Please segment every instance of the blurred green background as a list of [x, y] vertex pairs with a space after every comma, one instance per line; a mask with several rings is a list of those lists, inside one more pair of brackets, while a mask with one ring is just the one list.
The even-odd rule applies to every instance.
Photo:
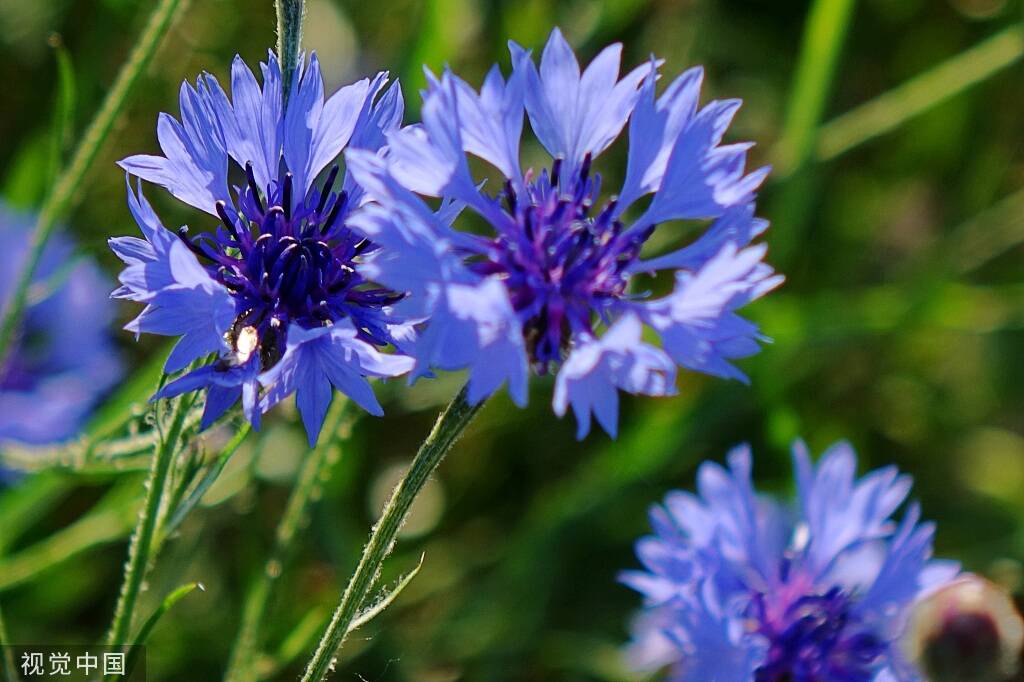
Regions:
[[[926, 516], [938, 521], [937, 552], [1017, 588], [1024, 554], [1024, 113], [1022, 5], [1014, 0], [579, 0], [571, 2], [476, 0], [309, 0], [304, 46], [318, 51], [330, 87], [383, 68], [403, 78], [410, 121], [417, 115], [422, 62], [437, 70], [447, 62], [476, 85], [494, 60], [507, 66], [507, 38], [539, 50], [552, 26], [559, 24], [585, 60], [610, 41], [623, 41], [628, 67], [657, 53], [670, 77], [697, 63], [706, 67], [705, 96], [746, 100], [728, 139], [757, 141], [752, 163], [777, 167], [761, 195], [759, 213], [771, 220], [769, 260], [789, 278], [783, 288], [747, 310], [775, 342], [740, 366], [751, 375], [751, 387], [683, 373], [676, 399], [624, 399], [618, 440], [597, 432], [577, 444], [571, 417], [560, 421], [550, 412], [551, 380], [534, 380], [529, 409], [517, 410], [503, 394], [492, 400], [422, 497], [384, 576], [392, 581], [425, 557], [422, 571], [389, 611], [349, 639], [338, 664], [338, 680], [442, 682], [449, 680], [627, 680], [618, 653], [640, 598], [615, 582], [616, 571], [636, 565], [631, 543], [647, 531], [646, 508], [670, 489], [692, 487], [696, 465], [745, 440], [755, 446], [757, 482], [766, 490], [791, 491], [788, 443], [802, 435], [816, 452], [841, 437], [855, 443], [864, 469], [893, 462], [914, 475]], [[160, 622], [149, 645], [150, 680], [216, 680], [223, 672], [249, 583], [261, 571], [305, 446], [300, 424], [286, 408], [273, 415], [260, 438], [250, 437], [205, 499], [164, 550], [143, 600], [145, 614], [175, 585], [198, 579], [207, 590], [190, 595]], [[99, 641], [113, 608], [142, 477], [50, 472], [0, 495], [0, 597], [14, 642], [85, 643]], [[308, 656], [392, 483], [461, 379], [451, 375], [407, 389], [398, 383], [379, 388], [388, 416], [359, 420], [280, 580], [259, 668], [269, 679], [293, 679]], [[0, 176], [6, 201], [26, 209], [38, 205], [53, 174], [57, 61], [53, 43], [65, 44], [74, 72], [74, 132], [80, 132], [99, 104], [153, 5], [133, 0], [0, 0]], [[66, 229], [114, 275], [119, 264], [104, 246], [107, 237], [136, 231], [125, 206], [123, 177], [113, 161], [131, 153], [154, 151], [157, 112], [177, 112], [177, 85], [207, 69], [224, 81], [234, 52], [254, 65], [275, 42], [271, 0], [193, 0], [164, 42], [83, 187]], [[169, 226], [206, 220], [153, 187], [148, 195]], [[115, 331], [132, 366], [141, 365], [162, 347]], [[608, 178], [622, 178], [624, 145], [619, 144], [599, 168]]]

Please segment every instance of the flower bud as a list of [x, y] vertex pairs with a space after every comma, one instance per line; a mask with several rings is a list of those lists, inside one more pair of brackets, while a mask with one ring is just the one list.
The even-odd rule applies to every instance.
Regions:
[[1017, 672], [1024, 635], [1024, 624], [1009, 594], [1000, 587], [983, 578], [968, 574], [938, 590], [919, 602], [913, 612], [905, 643], [909, 654], [929, 682], [1002, 682]]

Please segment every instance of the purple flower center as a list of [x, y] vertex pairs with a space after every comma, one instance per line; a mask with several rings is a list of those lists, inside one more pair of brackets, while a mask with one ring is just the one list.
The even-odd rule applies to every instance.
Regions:
[[238, 314], [227, 339], [243, 363], [258, 346], [264, 370], [277, 362], [284, 348], [286, 331], [291, 322], [308, 329], [350, 317], [363, 339], [380, 347], [391, 342], [382, 308], [397, 301], [401, 296], [370, 284], [356, 271], [359, 258], [377, 248], [345, 227], [344, 221], [350, 206], [346, 191], [332, 192], [339, 168], [333, 166], [321, 190], [313, 187], [302, 201], [294, 202], [292, 173], [284, 173], [281, 180], [261, 194], [254, 177], [251, 164], [246, 164], [247, 186], [238, 191], [238, 210], [221, 201], [216, 206], [222, 221], [215, 234], [202, 234], [193, 240], [182, 227], [178, 234], [187, 246], [204, 260], [204, 268], [235, 297]]
[[625, 269], [637, 259], [642, 245], [651, 234], [650, 229], [629, 234], [615, 215], [616, 200], [612, 199], [599, 212], [592, 210], [600, 191], [600, 175], [590, 176], [590, 158], [588, 154], [576, 178], [568, 186], [559, 187], [561, 159], [555, 161], [550, 173], [545, 170], [534, 180], [530, 171], [525, 176], [525, 193], [517, 193], [509, 181], [501, 194], [509, 220], [497, 229], [497, 236], [487, 241], [483, 259], [469, 264], [475, 271], [484, 275], [498, 274], [503, 278], [514, 308], [520, 317], [535, 370], [542, 374], [561, 361], [573, 335], [594, 335], [593, 325], [598, 321], [608, 322], [608, 315], [626, 294], [629, 276]]
[[755, 671], [754, 682], [869, 682], [874, 676], [886, 646], [854, 613], [851, 598], [837, 587], [823, 594], [801, 596], [775, 614], [768, 602], [772, 596], [758, 595], [752, 608], [757, 631], [768, 640], [768, 650], [765, 662]]

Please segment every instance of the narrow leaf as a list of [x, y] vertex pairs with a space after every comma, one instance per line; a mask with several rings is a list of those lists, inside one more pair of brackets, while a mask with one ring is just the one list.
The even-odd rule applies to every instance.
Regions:
[[910, 120], [1016, 63], [1024, 56], [1024, 30], [1018, 25], [1014, 25], [901, 85], [831, 121], [821, 128], [817, 149], [817, 158], [822, 161], [830, 160], [863, 143], [893, 130]]
[[141, 646], [145, 644], [150, 634], [164, 614], [182, 599], [197, 589], [205, 593], [205, 586], [199, 582], [192, 582], [179, 587], [168, 595], [145, 622], [134, 640], [134, 647], [127, 661], [126, 670], [130, 671], [134, 670], [135, 663]]
[[49, 42], [55, 53], [57, 69], [57, 94], [54, 109], [51, 150], [49, 186], [55, 181], [64, 164], [64, 158], [74, 127], [74, 115], [77, 97], [76, 79], [70, 55], [60, 35], [55, 33], [51, 35]]
[[349, 627], [348, 632], [350, 633], [369, 622], [381, 613], [394, 602], [404, 589], [409, 585], [419, 572], [422, 567], [425, 557], [425, 553], [421, 555], [418, 565], [399, 581], [394, 589], [385, 595], [372, 606], [362, 612], [354, 619]]

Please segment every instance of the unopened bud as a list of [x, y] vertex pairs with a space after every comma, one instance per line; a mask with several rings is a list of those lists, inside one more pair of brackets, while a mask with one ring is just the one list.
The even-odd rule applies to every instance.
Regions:
[[915, 606], [905, 642], [907, 652], [929, 682], [1003, 682], [1017, 672], [1024, 635], [1024, 624], [1009, 594], [997, 585], [977, 576], [966, 575], [933, 593]]

